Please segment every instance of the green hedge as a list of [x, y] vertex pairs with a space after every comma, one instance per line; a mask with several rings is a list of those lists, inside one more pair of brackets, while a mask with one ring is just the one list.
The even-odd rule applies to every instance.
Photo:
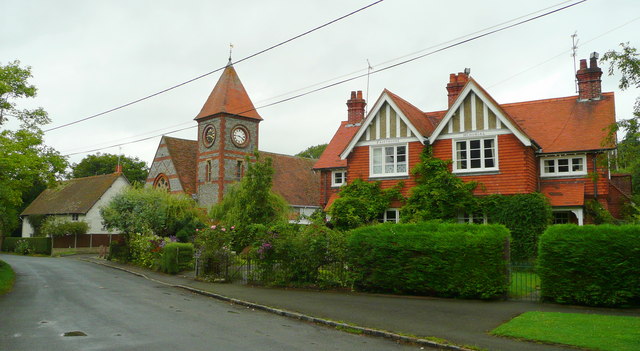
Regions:
[[547, 300], [563, 303], [603, 306], [617, 306], [640, 303], [640, 225], [615, 226], [611, 225], [589, 226], [567, 225], [550, 226], [540, 238], [538, 265], [541, 282], [542, 297]]
[[131, 251], [129, 247], [122, 242], [112, 241], [109, 247], [109, 253], [107, 259], [109, 260], [113, 260], [125, 263], [130, 261], [131, 257]]
[[27, 237], [23, 238], [19, 237], [5, 237], [3, 241], [2, 251], [9, 252], [14, 252], [16, 244], [19, 240], [25, 240], [29, 243], [32, 253], [38, 254], [51, 255], [52, 245], [51, 238], [39, 237]]
[[169, 243], [165, 245], [162, 252], [162, 256], [160, 266], [161, 271], [166, 273], [175, 274], [181, 271], [190, 269], [193, 267], [194, 255], [194, 248], [192, 243], [179, 243], [175, 242], [173, 243]]
[[416, 224], [385, 224], [360, 228], [352, 231], [348, 241], [350, 266], [354, 274], [355, 286], [359, 289], [366, 291], [439, 296], [488, 299], [504, 296], [507, 290], [508, 252], [509, 231], [502, 225], [445, 224], [436, 222], [425, 222]]

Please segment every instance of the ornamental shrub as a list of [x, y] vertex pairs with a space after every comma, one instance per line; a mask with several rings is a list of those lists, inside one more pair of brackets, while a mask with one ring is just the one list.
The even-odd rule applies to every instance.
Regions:
[[2, 251], [9, 252], [15, 252], [16, 245], [18, 241], [23, 241], [28, 242], [31, 250], [31, 253], [38, 254], [50, 255], [52, 247], [51, 238], [35, 237], [27, 237], [23, 238], [19, 237], [6, 237], [3, 241]]
[[540, 238], [538, 261], [542, 295], [544, 299], [560, 303], [579, 304], [597, 306], [619, 306], [640, 303], [640, 225], [629, 225], [617, 226], [609, 225], [591, 226], [579, 226], [568, 224], [550, 226]]
[[162, 254], [160, 262], [160, 270], [166, 273], [175, 274], [181, 271], [192, 269], [194, 260], [194, 246], [190, 243], [183, 243], [174, 242], [168, 243], [162, 248]]
[[480, 208], [485, 211], [490, 223], [502, 224], [510, 230], [511, 234], [511, 241], [510, 245], [511, 255], [511, 260], [515, 262], [519, 262], [532, 260], [537, 255], [538, 239], [552, 221], [552, 212], [551, 207], [546, 197], [540, 193], [532, 193], [530, 194], [502, 195], [494, 194], [479, 199], [480, 203]]
[[162, 238], [156, 235], [134, 234], [130, 236], [128, 241], [130, 260], [133, 264], [146, 268], [154, 269], [159, 267], [162, 249], [170, 239]]
[[414, 224], [384, 224], [356, 229], [351, 232], [348, 241], [348, 254], [350, 266], [354, 275], [355, 287], [364, 291], [437, 296], [488, 299], [504, 296], [507, 290], [508, 253], [509, 231], [502, 225], [492, 225], [449, 224], [431, 221]]

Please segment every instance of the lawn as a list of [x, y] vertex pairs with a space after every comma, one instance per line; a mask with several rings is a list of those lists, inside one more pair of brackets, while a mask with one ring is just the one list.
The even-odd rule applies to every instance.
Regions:
[[15, 274], [10, 265], [0, 259], [0, 296], [8, 292], [12, 289], [15, 278]]
[[493, 335], [512, 337], [516, 338], [569, 345], [596, 350], [615, 351], [625, 351], [640, 350], [640, 317], [617, 316], [605, 315], [544, 312], [527, 312], [491, 331]]

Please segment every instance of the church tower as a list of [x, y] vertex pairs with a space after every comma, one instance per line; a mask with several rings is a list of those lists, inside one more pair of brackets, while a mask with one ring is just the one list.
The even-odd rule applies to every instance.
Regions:
[[240, 180], [244, 172], [245, 166], [245, 157], [258, 149], [258, 138], [259, 122], [263, 120], [256, 110], [241, 82], [233, 66], [229, 62], [195, 120], [198, 124], [196, 187], [199, 206], [208, 207], [220, 201], [231, 184]]

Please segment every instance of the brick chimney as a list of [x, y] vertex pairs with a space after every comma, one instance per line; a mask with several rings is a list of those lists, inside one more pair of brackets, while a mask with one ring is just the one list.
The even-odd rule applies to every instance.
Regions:
[[348, 107], [348, 124], [354, 124], [361, 123], [364, 118], [364, 109], [366, 105], [366, 101], [362, 98], [362, 91], [351, 91], [350, 99], [346, 103]]
[[593, 52], [590, 56], [590, 60], [589, 67], [587, 67], [586, 59], [580, 59], [580, 69], [577, 71], [576, 76], [579, 94], [579, 101], [598, 100], [601, 96], [601, 80], [602, 70], [598, 67], [597, 62], [599, 56], [597, 52]]
[[448, 106], [451, 107], [461, 92], [465, 85], [469, 79], [469, 74], [462, 72], [457, 73], [459, 74], [453, 74], [455, 73], [450, 74], [450, 81], [446, 87], [448, 94]]

